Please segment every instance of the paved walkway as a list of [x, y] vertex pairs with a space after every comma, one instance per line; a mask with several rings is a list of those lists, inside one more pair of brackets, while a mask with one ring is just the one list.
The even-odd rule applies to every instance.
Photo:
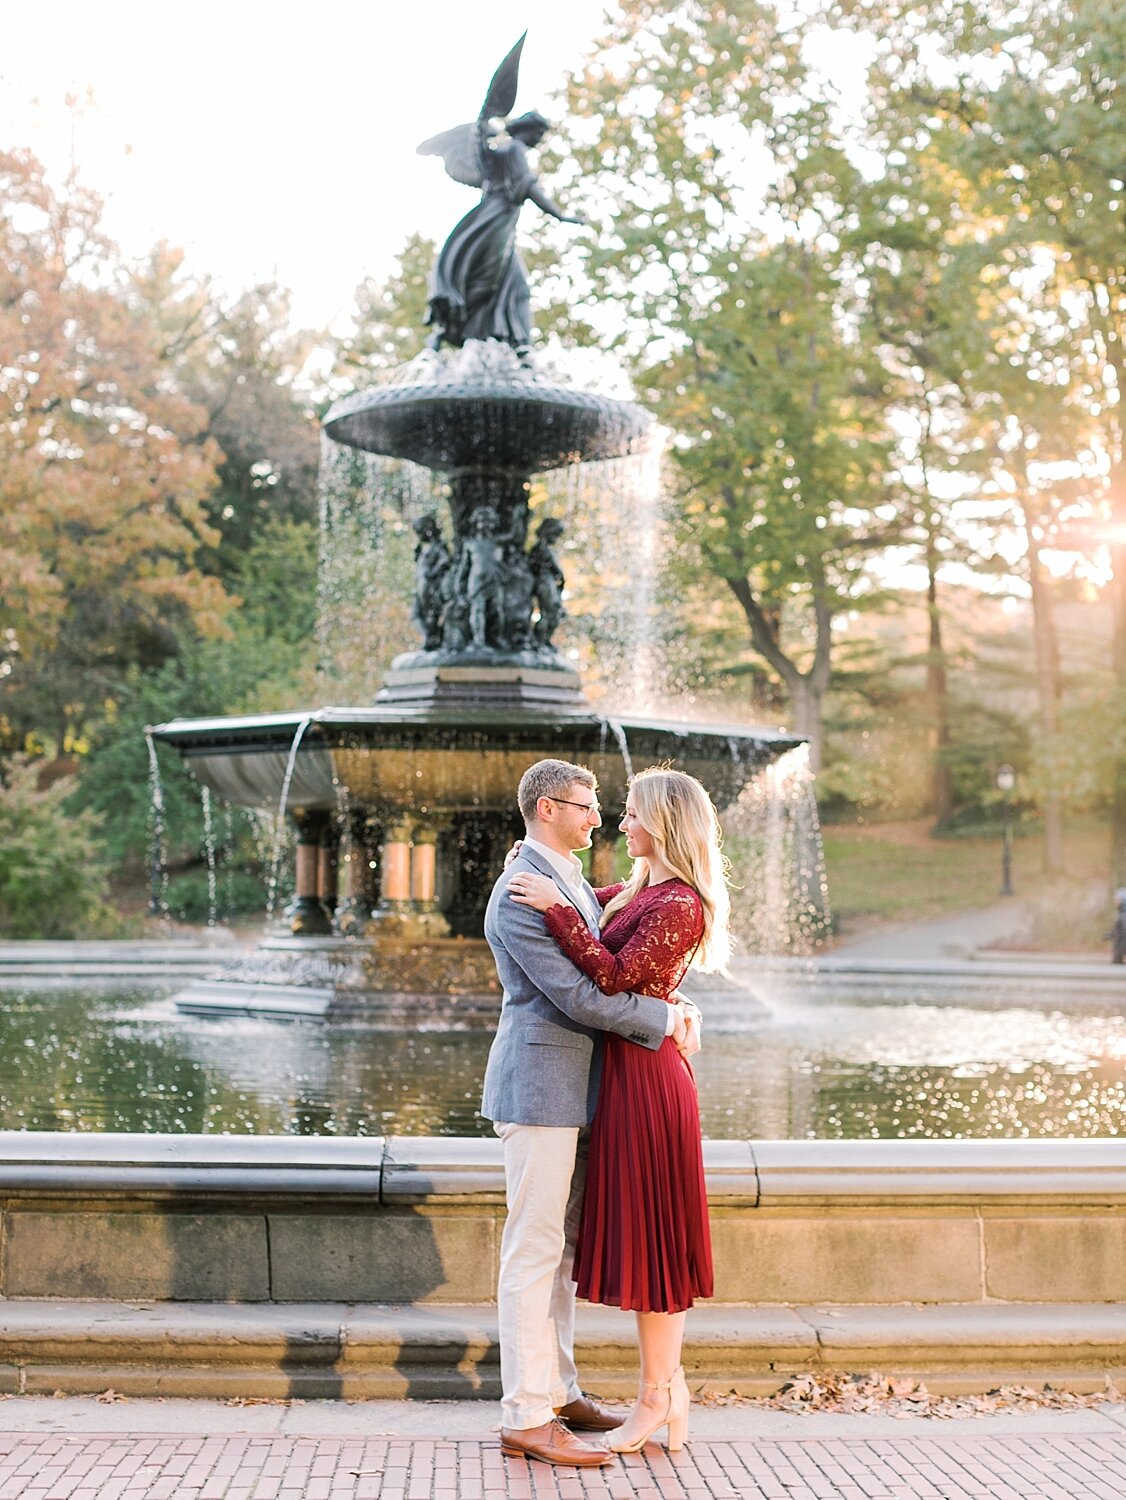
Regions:
[[694, 1436], [684, 1453], [670, 1456], [657, 1444], [600, 1470], [583, 1472], [502, 1458], [492, 1426], [497, 1410], [487, 1403], [323, 1403], [232, 1406], [217, 1402], [15, 1398], [0, 1403], [0, 1500], [340, 1500], [632, 1500], [871, 1500], [988, 1497], [1004, 1500], [1121, 1500], [1126, 1493], [1126, 1407], [1002, 1414], [954, 1421], [818, 1414], [802, 1417], [751, 1407], [694, 1408]]
[[992, 948], [1019, 936], [1028, 925], [1031, 916], [1027, 904], [1017, 898], [935, 919], [901, 924], [854, 938], [835, 941], [830, 950], [833, 957], [880, 960], [970, 959], [978, 950]]

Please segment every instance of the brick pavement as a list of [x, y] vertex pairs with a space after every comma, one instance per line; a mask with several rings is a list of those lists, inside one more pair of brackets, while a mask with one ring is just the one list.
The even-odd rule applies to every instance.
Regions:
[[657, 1445], [595, 1472], [559, 1469], [501, 1456], [495, 1438], [446, 1441], [363, 1436], [193, 1435], [0, 1432], [0, 1500], [276, 1500], [595, 1500], [877, 1500], [977, 1500], [1122, 1500], [1126, 1493], [1126, 1433], [954, 1435], [936, 1424], [935, 1436], [770, 1438], [693, 1441], [682, 1454], [670, 1455]]

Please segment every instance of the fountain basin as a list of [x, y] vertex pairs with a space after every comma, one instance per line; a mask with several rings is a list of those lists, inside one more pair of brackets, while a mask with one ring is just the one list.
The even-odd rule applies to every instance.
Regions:
[[523, 712], [517, 717], [483, 709], [414, 708], [410, 704], [364, 708], [328, 707], [311, 712], [174, 720], [153, 729], [153, 738], [175, 746], [201, 782], [226, 800], [242, 805], [279, 808], [290, 748], [303, 722], [307, 725], [295, 757], [284, 809], [336, 809], [341, 789], [363, 806], [425, 809], [429, 812], [494, 812], [514, 815], [516, 787], [524, 770], [537, 758], [554, 757], [586, 764], [597, 774], [603, 803], [613, 809], [623, 802], [632, 762], [639, 767], [667, 761], [700, 778], [721, 811], [734, 801], [756, 769], [803, 743], [802, 737], [778, 729], [712, 725], [705, 726], [630, 717], [612, 720], [588, 710], [568, 714]]
[[651, 425], [649, 416], [635, 404], [544, 381], [516, 368], [499, 376], [483, 374], [378, 386], [336, 402], [325, 417], [324, 431], [339, 444], [378, 454], [407, 459], [431, 469], [506, 472], [527, 475], [582, 461], [623, 457], [643, 441]]

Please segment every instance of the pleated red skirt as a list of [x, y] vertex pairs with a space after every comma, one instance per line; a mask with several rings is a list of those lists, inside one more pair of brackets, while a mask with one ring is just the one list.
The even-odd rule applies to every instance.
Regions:
[[590, 1301], [637, 1311], [678, 1312], [691, 1307], [695, 1298], [713, 1295], [713, 1272], [697, 1091], [692, 1071], [669, 1037], [656, 1052], [607, 1033], [604, 1041], [603, 1070], [589, 1146], [588, 1168], [574, 1270], [578, 1296]]

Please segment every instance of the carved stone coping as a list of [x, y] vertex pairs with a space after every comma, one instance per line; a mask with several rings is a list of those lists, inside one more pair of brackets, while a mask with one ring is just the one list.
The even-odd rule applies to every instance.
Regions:
[[811, 1141], [762, 1140], [749, 1143], [759, 1180], [759, 1207], [846, 1199], [851, 1203], [901, 1203], [913, 1199], [923, 1202], [972, 1203], [988, 1197], [1007, 1201], [1084, 1200], [1112, 1205], [1126, 1203], [1126, 1139], [1056, 1140], [975, 1140], [939, 1141], [858, 1140]]
[[[360, 1197], [386, 1204], [503, 1203], [503, 1163], [500, 1142], [490, 1138], [229, 1136], [0, 1132], [0, 1199], [21, 1195], [153, 1198], [347, 1199]], [[922, 1207], [928, 1203], [973, 1204], [989, 1198], [1007, 1203], [1069, 1203], [1113, 1207], [1126, 1203], [1126, 1140], [1100, 1139], [1076, 1141], [709, 1141], [704, 1144], [709, 1197], [714, 1207], [780, 1208], [816, 1204]]]

